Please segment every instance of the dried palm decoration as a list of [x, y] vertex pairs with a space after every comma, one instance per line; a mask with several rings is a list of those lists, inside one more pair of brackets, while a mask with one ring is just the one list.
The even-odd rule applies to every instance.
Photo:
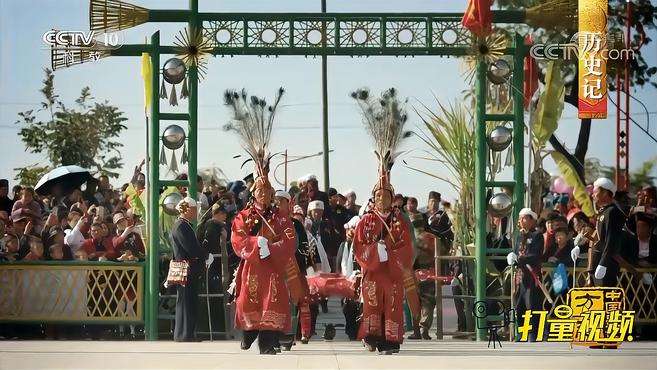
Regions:
[[536, 27], [547, 29], [557, 29], [576, 30], [578, 23], [578, 0], [547, 0], [541, 2], [534, 6], [530, 7], [525, 10], [525, 17], [527, 24]]
[[90, 0], [89, 13], [90, 25], [90, 29], [94, 31], [98, 30], [106, 32], [111, 31], [117, 31], [130, 28], [147, 22], [149, 17], [149, 10], [145, 8], [117, 0]]
[[198, 71], [199, 78], [203, 78], [207, 70], [207, 57], [212, 51], [212, 40], [203, 35], [202, 29], [198, 28], [191, 30], [185, 28], [176, 35], [174, 41], [176, 56], [180, 57], [187, 67], [196, 66]]
[[93, 62], [111, 55], [111, 48], [101, 44], [96, 41], [96, 45], [92, 47], [71, 47], [59, 46], [51, 47], [51, 64], [52, 70], [56, 70], [69, 67], [69, 66], [83, 64], [89, 62]]
[[477, 65], [480, 60], [484, 61], [489, 65], [501, 58], [508, 46], [508, 40], [506, 34], [499, 32], [494, 32], [483, 38], [473, 36], [471, 39], [471, 45], [469, 53], [464, 59], [464, 68], [462, 74], [467, 83], [471, 83], [476, 73]]
[[277, 92], [273, 105], [268, 105], [265, 99], [254, 96], [248, 96], [246, 91], [243, 89], [239, 92], [235, 90], [226, 90], [224, 94], [224, 103], [231, 109], [232, 117], [230, 122], [222, 128], [226, 131], [234, 131], [239, 137], [243, 148], [254, 162], [256, 175], [256, 185], [260, 182], [268, 183], [269, 162], [272, 156], [269, 149], [269, 144], [277, 108], [280, 101], [284, 93], [282, 86]]
[[409, 137], [411, 133], [403, 130], [408, 118], [405, 109], [405, 101], [399, 101], [396, 88], [391, 88], [383, 92], [380, 98], [373, 98], [367, 88], [361, 88], [351, 93], [351, 97], [355, 99], [362, 113], [362, 120], [366, 130], [373, 142], [374, 150], [378, 163], [379, 180], [373, 190], [373, 194], [380, 189], [388, 189], [394, 196], [394, 189], [390, 183], [390, 172], [398, 156], [403, 154], [397, 149], [403, 138]]

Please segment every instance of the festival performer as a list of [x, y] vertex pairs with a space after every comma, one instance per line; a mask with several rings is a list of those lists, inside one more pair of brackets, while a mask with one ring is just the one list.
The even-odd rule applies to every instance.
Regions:
[[405, 290], [410, 307], [419, 308], [419, 300], [412, 270], [413, 251], [410, 224], [402, 215], [400, 210], [392, 207], [392, 200], [395, 193], [390, 181], [390, 171], [395, 159], [400, 154], [396, 150], [404, 135], [403, 128], [406, 116], [393, 88], [388, 90], [378, 99], [371, 99], [367, 90], [362, 89], [351, 94], [357, 101], [364, 114], [364, 123], [373, 140], [378, 161], [379, 178], [372, 192], [374, 199], [374, 209], [365, 213], [356, 227], [354, 241], [354, 255], [363, 272], [362, 287], [363, 309], [358, 338], [362, 339], [367, 349], [388, 355], [399, 351], [404, 332], [403, 303]]
[[236, 327], [243, 330], [241, 349], [248, 350], [257, 337], [260, 354], [276, 354], [280, 335], [290, 329], [290, 307], [286, 268], [294, 257], [296, 242], [294, 227], [289, 214], [283, 214], [272, 204], [274, 192], [268, 178], [270, 154], [268, 147], [276, 109], [283, 93], [281, 87], [273, 105], [268, 107], [264, 100], [254, 96], [247, 97], [246, 92], [226, 91], [225, 102], [233, 111], [233, 120], [225, 129], [236, 131], [242, 140], [242, 145], [255, 164], [255, 175], [252, 196], [244, 210], [238, 213], [232, 223], [231, 236], [232, 247], [241, 260], [236, 277]]
[[298, 334], [302, 344], [307, 344], [312, 334], [310, 301], [308, 284], [306, 278], [307, 269], [313, 266], [313, 256], [309, 248], [306, 232], [301, 222], [294, 218], [292, 218], [291, 197], [289, 193], [279, 189], [275, 194], [276, 204], [281, 214], [290, 216], [294, 226], [297, 243], [295, 253], [295, 257], [292, 262], [297, 264], [299, 281], [302, 289], [301, 296], [297, 304], [298, 320], [298, 330], [290, 337], [284, 337], [282, 345], [289, 350], [297, 334]]
[[[344, 226], [346, 239], [341, 245], [338, 251], [336, 267], [337, 267], [337, 272], [346, 278], [355, 278], [359, 274], [360, 268], [356, 262], [354, 255], [353, 243], [356, 226], [360, 220], [360, 216], [353, 216]], [[359, 318], [361, 311], [361, 304], [358, 296], [356, 299], [348, 298], [344, 298], [342, 308], [345, 319], [345, 332], [350, 340], [357, 340]]]

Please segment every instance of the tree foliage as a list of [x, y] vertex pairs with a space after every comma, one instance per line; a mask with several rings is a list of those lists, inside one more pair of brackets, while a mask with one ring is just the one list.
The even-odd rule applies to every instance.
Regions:
[[[95, 102], [89, 87], [83, 88], [73, 107], [66, 106], [55, 92], [53, 71], [45, 69], [45, 77], [42, 90], [43, 99], [39, 109], [20, 112], [17, 124], [24, 125], [18, 134], [30, 153], [46, 153], [52, 167], [63, 165], [78, 165], [94, 172], [106, 174], [111, 177], [118, 177], [117, 170], [123, 166], [120, 148], [124, 145], [116, 139], [126, 127], [123, 123], [127, 120], [121, 110], [105, 101], [101, 103]], [[17, 169], [20, 176], [25, 175], [35, 165]]]
[[[647, 35], [647, 31], [657, 29], [657, 7], [653, 5], [651, 0], [634, 0], [630, 3], [632, 16], [630, 22], [632, 38], [631, 46], [634, 51], [634, 58], [629, 61], [630, 86], [641, 86], [648, 85], [657, 87], [654, 77], [657, 72], [657, 67], [648, 65], [642, 54], [642, 50], [646, 50], [645, 46], [653, 41]], [[575, 149], [571, 154], [554, 133], [550, 136], [549, 141], [554, 150], [564, 155], [576, 171], [581, 180], [586, 181], [585, 162], [591, 130], [591, 119], [582, 119]], [[617, 41], [621, 40], [627, 21], [627, 0], [608, 0], [608, 33]], [[563, 64], [567, 91], [564, 97], [565, 102], [577, 108], [578, 81], [576, 60], [572, 62]], [[547, 43], [565, 43], [573, 36], [562, 31], [537, 29], [539, 30], [530, 30], [536, 41]], [[523, 8], [528, 8], [540, 2], [547, 2], [551, 0], [497, 0], [497, 5], [502, 8], [518, 9]], [[615, 91], [616, 75], [619, 71], [624, 74], [622, 61], [608, 60], [607, 79], [609, 91]], [[626, 48], [617, 42], [611, 47], [618, 48]], [[544, 82], [544, 75], [540, 78]]]
[[[655, 186], [656, 177], [653, 174], [657, 166], [657, 158], [653, 158], [653, 159], [643, 162], [639, 168], [630, 172], [630, 192], [635, 193], [643, 187], [648, 185]], [[600, 177], [606, 177], [612, 179], [614, 179], [616, 175], [616, 169], [612, 166], [604, 166], [598, 158], [588, 158], [585, 163], [586, 171], [586, 176], [587, 182], [591, 183]]]
[[17, 172], [14, 180], [18, 181], [20, 185], [25, 186], [34, 187], [42, 176], [46, 174], [50, 169], [48, 166], [40, 166], [37, 164], [33, 164], [28, 166], [20, 168], [13, 168]]

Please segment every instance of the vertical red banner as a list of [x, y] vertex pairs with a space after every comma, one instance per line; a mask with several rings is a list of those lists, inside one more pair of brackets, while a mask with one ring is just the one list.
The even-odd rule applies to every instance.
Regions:
[[578, 35], [578, 54], [579, 60], [578, 69], [579, 73], [578, 118], [584, 118], [599, 119], [607, 117], [607, 74], [606, 70], [607, 48], [607, 0], [578, 0], [578, 16], [579, 20]]

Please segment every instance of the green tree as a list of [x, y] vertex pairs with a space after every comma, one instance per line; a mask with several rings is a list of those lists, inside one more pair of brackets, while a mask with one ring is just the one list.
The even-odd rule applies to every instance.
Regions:
[[[632, 34], [631, 46], [634, 51], [634, 59], [630, 60], [629, 70], [630, 80], [630, 86], [642, 86], [649, 85], [657, 88], [654, 78], [657, 71], [657, 67], [649, 65], [644, 58], [641, 51], [646, 50], [645, 46], [653, 40], [647, 36], [647, 31], [657, 29], [657, 6], [653, 5], [652, 0], [633, 0], [630, 4], [633, 14], [630, 22]], [[577, 143], [573, 153], [569, 152], [555, 134], [550, 135], [549, 141], [553, 148], [567, 159], [575, 169], [583, 182], [585, 178], [585, 162], [589, 141], [592, 123], [590, 119], [581, 119]], [[620, 36], [623, 32], [627, 21], [626, 12], [627, 0], [608, 0], [608, 32], [615, 36]], [[566, 85], [567, 91], [564, 98], [565, 102], [577, 108], [578, 80], [576, 62], [564, 63], [565, 80], [569, 81]], [[562, 43], [568, 41], [572, 35], [562, 30], [531, 30], [536, 42]], [[497, 0], [497, 5], [502, 8], [528, 8], [539, 3], [558, 3], [553, 0]], [[622, 61], [609, 60], [607, 68], [607, 79], [609, 91], [616, 91], [616, 75], [619, 71], [624, 74]], [[615, 48], [625, 48], [616, 43]], [[545, 14], [547, 18], [551, 14]], [[613, 37], [617, 40], [621, 37]]]
[[[124, 113], [107, 101], [101, 103], [95, 102], [88, 87], [83, 88], [73, 108], [66, 106], [55, 92], [53, 71], [46, 69], [41, 91], [44, 98], [39, 109], [20, 112], [17, 124], [23, 125], [19, 134], [28, 151], [32, 153], [46, 153], [52, 167], [63, 165], [78, 165], [97, 173], [104, 173], [111, 177], [118, 177], [117, 170], [123, 166], [120, 148], [124, 145], [117, 140], [122, 130], [126, 128]], [[30, 169], [34, 170], [35, 165], [16, 169], [21, 177], [31, 174]]]
[[[643, 187], [647, 185], [655, 185], [656, 176], [654, 174], [657, 167], [657, 157], [642, 163], [642, 165], [636, 170], [630, 172], [630, 192], [635, 193]], [[616, 173], [616, 169], [612, 166], [608, 166], [602, 165], [599, 159], [595, 158], [587, 158], [585, 165], [587, 182], [592, 183], [597, 177], [606, 177], [614, 180]]]
[[20, 185], [25, 186], [33, 187], [37, 184], [38, 180], [51, 169], [47, 166], [40, 166], [37, 164], [33, 164], [28, 166], [20, 168], [14, 168], [17, 173], [14, 180], [18, 181]]

